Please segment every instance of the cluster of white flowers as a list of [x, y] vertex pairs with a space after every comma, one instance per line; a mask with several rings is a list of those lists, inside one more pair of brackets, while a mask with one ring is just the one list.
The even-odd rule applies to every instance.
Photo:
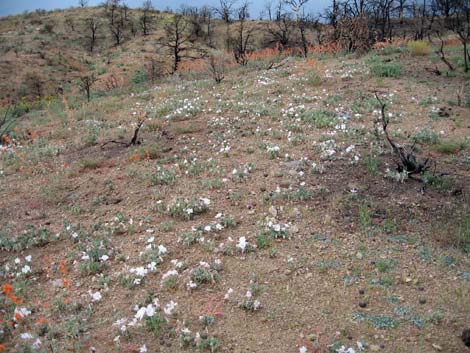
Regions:
[[335, 146], [336, 148], [336, 141], [332, 139], [330, 139], [320, 143], [319, 146], [321, 150], [321, 158], [324, 159], [328, 159], [333, 157], [336, 153]]
[[24, 259], [24, 264], [22, 259], [18, 257], [14, 259], [13, 263], [11, 264], [7, 262], [3, 267], [4, 271], [8, 273], [12, 276], [14, 276], [18, 277], [22, 275], [27, 275], [27, 274], [32, 272], [31, 264], [32, 260], [32, 256], [31, 255], [27, 255]]
[[201, 111], [200, 97], [196, 97], [193, 99], [186, 98], [178, 101], [176, 103], [178, 106], [174, 111], [166, 115], [164, 119], [170, 119], [182, 117], [189, 117], [194, 115]]

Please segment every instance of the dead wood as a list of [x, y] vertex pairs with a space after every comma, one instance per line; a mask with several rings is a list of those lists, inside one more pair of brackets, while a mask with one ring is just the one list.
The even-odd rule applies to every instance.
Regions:
[[379, 103], [381, 107], [381, 115], [382, 125], [385, 137], [387, 141], [392, 148], [393, 152], [397, 158], [396, 163], [398, 172], [406, 172], [408, 176], [415, 174], [421, 174], [428, 170], [431, 166], [431, 162], [428, 157], [423, 163], [418, 162], [414, 153], [414, 150], [416, 142], [414, 142], [409, 151], [404, 147], [400, 146], [394, 142], [390, 137], [387, 130], [388, 125], [389, 121], [385, 114], [385, 110], [386, 106], [381, 100], [376, 91], [375, 96]]

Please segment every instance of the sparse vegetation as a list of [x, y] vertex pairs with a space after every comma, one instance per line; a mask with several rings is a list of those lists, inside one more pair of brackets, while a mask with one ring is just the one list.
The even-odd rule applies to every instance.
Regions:
[[465, 26], [467, 22], [458, 1], [332, 1], [321, 17], [308, 15], [318, 2], [308, 1], [268, 1], [261, 20], [254, 3], [221, 0], [216, 8], [187, 4], [176, 10], [158, 10], [151, 1], [144, 1], [141, 8], [130, 8], [121, 0], [110, 0], [94, 8], [78, 1], [80, 7], [51, 11], [40, 10], [0, 19], [0, 114], [0, 351], [37, 352], [100, 351], [177, 353], [183, 351], [228, 352], [421, 352], [466, 350], [459, 336], [468, 323], [470, 278], [468, 135], [469, 99]]

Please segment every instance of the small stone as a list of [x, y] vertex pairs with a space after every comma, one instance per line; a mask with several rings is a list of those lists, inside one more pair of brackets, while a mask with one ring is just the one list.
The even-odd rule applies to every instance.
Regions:
[[362, 309], [363, 308], [367, 307], [367, 302], [360, 302], [359, 305]]
[[356, 255], [356, 258], [360, 260], [364, 259], [363, 258], [363, 254], [360, 252], [359, 251]]
[[442, 347], [439, 345], [433, 343], [432, 346], [435, 350], [440, 351], [442, 351]]
[[380, 351], [380, 347], [377, 345], [371, 345], [370, 348], [370, 350], [375, 352]]
[[365, 291], [362, 287], [360, 290], [359, 288], [359, 293], [360, 295], [364, 295], [365, 293]]
[[278, 214], [278, 212], [275, 206], [271, 206], [269, 209], [269, 213], [274, 217], [276, 218]]
[[427, 300], [424, 298], [420, 298], [419, 301], [420, 304], [426, 304]]
[[313, 342], [317, 340], [317, 335], [315, 334], [309, 334], [307, 337], [307, 339]]

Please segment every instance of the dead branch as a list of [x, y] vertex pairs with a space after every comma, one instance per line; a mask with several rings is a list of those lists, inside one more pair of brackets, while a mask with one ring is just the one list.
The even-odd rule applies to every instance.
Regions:
[[450, 71], [454, 71], [455, 69], [453, 66], [447, 59], [444, 52], [444, 41], [441, 36], [439, 32], [437, 32], [437, 35], [441, 42], [440, 48], [437, 52], [436, 50], [436, 54], [438, 54], [441, 60], [442, 61], [446, 64]]
[[138, 124], [135, 130], [134, 129], [134, 134], [130, 142], [126, 143], [121, 141], [118, 141], [114, 140], [108, 141], [101, 145], [101, 149], [102, 148], [107, 145], [113, 143], [122, 145], [127, 148], [134, 145], [138, 144], [138, 134], [144, 122], [144, 120], [139, 120]]
[[379, 103], [381, 107], [381, 115], [382, 125], [385, 137], [388, 142], [392, 148], [394, 153], [398, 159], [397, 164], [397, 171], [401, 173], [404, 171], [410, 176], [414, 174], [421, 174], [428, 170], [431, 166], [431, 162], [428, 157], [423, 163], [419, 163], [416, 159], [414, 152], [416, 142], [413, 143], [409, 152], [407, 150], [405, 147], [400, 146], [393, 142], [388, 133], [387, 128], [389, 121], [385, 114], [385, 110], [386, 106], [381, 100], [375, 91], [375, 96]]

